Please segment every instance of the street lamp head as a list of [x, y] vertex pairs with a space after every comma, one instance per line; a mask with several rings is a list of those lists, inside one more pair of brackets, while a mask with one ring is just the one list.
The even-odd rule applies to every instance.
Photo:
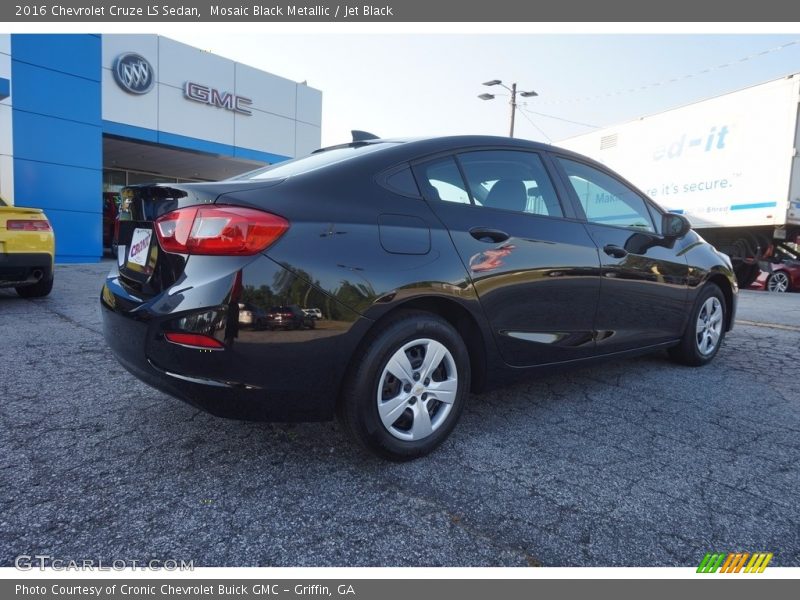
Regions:
[[484, 86], [493, 86], [502, 84], [501, 80], [494, 79], [483, 83]]
[[519, 94], [523, 97], [535, 97], [539, 95], [534, 91], [524, 91]]
[[495, 98], [494, 94], [485, 93], [478, 95], [479, 96], [477, 97], [483, 100], [491, 100]]

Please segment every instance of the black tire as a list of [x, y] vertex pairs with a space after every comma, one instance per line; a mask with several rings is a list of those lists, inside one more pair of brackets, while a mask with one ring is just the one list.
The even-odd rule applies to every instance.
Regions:
[[[702, 288], [697, 297], [684, 334], [679, 344], [669, 349], [668, 352], [671, 359], [678, 363], [690, 366], [702, 366], [712, 361], [718, 352], [724, 340], [728, 311], [724, 295], [718, 285], [709, 282]], [[719, 302], [722, 312], [718, 337], [714, 347], [706, 352], [701, 351], [698, 339], [698, 322], [701, 312], [712, 297]]]
[[757, 263], [751, 264], [743, 263], [739, 263], [734, 266], [734, 270], [737, 280], [740, 289], [746, 289], [754, 282], [755, 282], [760, 272], [760, 269]]
[[[406, 461], [426, 455], [437, 447], [449, 436], [459, 419], [465, 405], [470, 379], [470, 363], [466, 346], [457, 331], [446, 321], [436, 315], [419, 311], [400, 311], [376, 331], [353, 357], [343, 387], [337, 410], [339, 419], [346, 431], [364, 447], [379, 456], [394, 461]], [[406, 344], [427, 340], [428, 345], [416, 345], [403, 352], [416, 355], [414, 359], [408, 358], [414, 373], [423, 373], [424, 359], [428, 354], [427, 349], [436, 346], [429, 341], [441, 343], [448, 353], [433, 369], [429, 378], [407, 382], [408, 388], [388, 373], [388, 363]], [[383, 378], [384, 384], [381, 388], [386, 394], [386, 382], [393, 379], [393, 383], [399, 386], [398, 392], [414, 399], [413, 404], [403, 407], [394, 425], [385, 426], [380, 417], [378, 391]], [[419, 439], [399, 439], [396, 435], [403, 435], [401, 421], [411, 419], [407, 435], [412, 435], [417, 416], [423, 409], [427, 416], [420, 420], [432, 425], [432, 431]], [[442, 376], [457, 388], [448, 393], [453, 401], [445, 403], [436, 399], [434, 387], [442, 383]], [[430, 395], [426, 392], [416, 397], [417, 391], [430, 390]]]
[[50, 294], [54, 281], [53, 275], [48, 278], [42, 279], [35, 284], [31, 285], [21, 286], [14, 288], [19, 296], [25, 298], [35, 298], [44, 297]]

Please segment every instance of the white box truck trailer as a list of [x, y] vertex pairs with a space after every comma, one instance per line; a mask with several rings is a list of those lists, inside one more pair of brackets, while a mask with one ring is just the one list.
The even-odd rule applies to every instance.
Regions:
[[798, 109], [800, 105], [800, 73], [790, 76], [564, 140], [555, 144], [587, 155], [619, 172], [666, 209], [686, 215], [703, 237], [732, 258], [740, 286], [748, 286], [763, 269], [769, 272], [772, 261], [797, 260], [800, 241], [800, 134], [798, 127]]

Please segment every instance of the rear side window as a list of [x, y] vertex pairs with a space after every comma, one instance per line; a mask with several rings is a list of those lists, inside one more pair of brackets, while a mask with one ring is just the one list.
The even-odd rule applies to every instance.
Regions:
[[637, 229], [650, 232], [655, 231], [651, 217], [644, 199], [629, 187], [606, 173], [582, 163], [559, 157], [557, 159], [563, 168], [579, 200], [588, 221], [599, 224]]
[[425, 199], [467, 204], [471, 203], [470, 197], [455, 161], [451, 156], [443, 159], [436, 160], [418, 167], [420, 176], [418, 182]]
[[416, 182], [412, 173], [410, 167], [405, 167], [387, 176], [384, 181], [386, 187], [401, 194], [418, 198], [420, 194]]
[[458, 155], [471, 193], [476, 205], [492, 208], [553, 217], [562, 217], [563, 213], [554, 187], [539, 155], [532, 152], [509, 150], [493, 150], [462, 153]]

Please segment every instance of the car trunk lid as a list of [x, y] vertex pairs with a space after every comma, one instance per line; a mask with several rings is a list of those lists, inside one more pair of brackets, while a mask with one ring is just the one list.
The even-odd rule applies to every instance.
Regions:
[[[174, 184], [149, 184], [127, 187], [122, 190], [122, 203], [119, 214], [118, 243], [119, 247], [117, 259], [122, 282], [141, 296], [152, 297], [179, 281], [184, 272], [189, 255], [165, 252], [160, 246], [154, 228], [156, 219], [175, 210], [186, 207], [212, 204], [222, 195], [258, 187], [272, 187], [262, 181], [256, 182], [245, 180], [230, 180], [221, 182]], [[277, 186], [280, 180], [271, 184]]]
[[43, 210], [37, 208], [33, 208], [13, 206], [6, 206], [0, 205], [0, 229], [6, 229], [8, 220], [26, 219], [35, 220], [46, 220]]

